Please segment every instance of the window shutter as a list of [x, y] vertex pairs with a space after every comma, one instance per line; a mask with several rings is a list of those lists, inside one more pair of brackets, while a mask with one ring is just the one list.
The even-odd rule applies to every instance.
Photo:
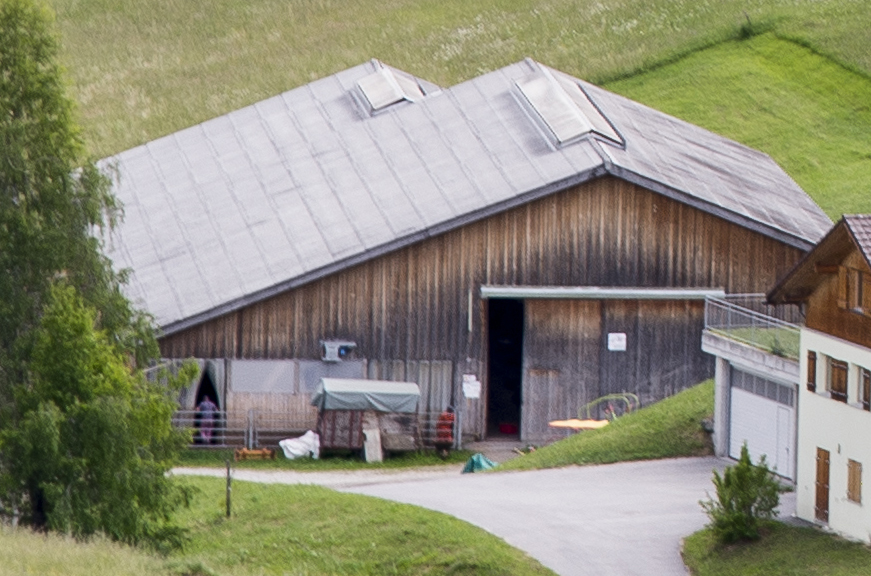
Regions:
[[862, 491], [862, 464], [849, 458], [848, 460], [848, 483], [847, 496], [850, 501], [858, 503], [862, 501], [861, 495]]
[[862, 402], [864, 410], [871, 411], [871, 371], [863, 368], [860, 372], [861, 376]]
[[861, 299], [859, 304], [862, 310], [865, 315], [871, 316], [871, 275], [863, 272], [861, 275], [862, 280], [861, 283]]
[[838, 271], [838, 307], [843, 309], [847, 308], [847, 297], [848, 279], [847, 268], [843, 266], [839, 266]]
[[830, 397], [835, 400], [846, 403], [847, 401], [847, 389], [848, 367], [846, 362], [838, 360], [830, 359], [829, 366], [829, 385]]

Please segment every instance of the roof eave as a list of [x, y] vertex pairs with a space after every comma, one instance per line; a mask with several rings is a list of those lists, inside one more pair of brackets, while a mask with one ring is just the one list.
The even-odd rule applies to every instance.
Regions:
[[356, 265], [364, 263], [414, 244], [423, 240], [461, 227], [550, 195], [586, 183], [609, 173], [602, 164], [591, 169], [576, 173], [567, 178], [550, 183], [525, 193], [459, 216], [389, 242], [279, 283], [185, 318], [171, 322], [161, 327], [161, 337], [169, 336], [237, 311], [252, 304], [268, 299], [286, 291], [307, 284]]
[[871, 270], [871, 255], [863, 249], [862, 243], [858, 239], [851, 223], [851, 216], [845, 215], [841, 219], [846, 224], [846, 228], [849, 233], [851, 239], [861, 255], [862, 255], [867, 265]]
[[[772, 304], [787, 303], [802, 303], [807, 296], [793, 297], [792, 294], [809, 294], [822, 281], [818, 278], [809, 283], [804, 283], [800, 277], [808, 275], [808, 268], [816, 265], [819, 260], [819, 252], [829, 244], [838, 241], [837, 236], [845, 228], [849, 231], [843, 218], [833, 225], [833, 226], [819, 242], [815, 244], [771, 290], [766, 295], [767, 300]], [[855, 238], [849, 233], [851, 241], [855, 244]]]
[[642, 175], [618, 165], [608, 162], [608, 172], [614, 176], [653, 191], [684, 204], [688, 205], [753, 231], [772, 238], [803, 251], [809, 251], [814, 245], [813, 241], [765, 224], [746, 216], [740, 214], [677, 189], [669, 185]]
[[725, 209], [717, 205], [707, 202], [660, 182], [638, 174], [613, 163], [608, 156], [600, 151], [597, 144], [592, 146], [603, 160], [602, 164], [564, 179], [544, 185], [528, 192], [462, 215], [311, 271], [196, 314], [167, 324], [161, 327], [163, 337], [175, 334], [226, 315], [289, 290], [308, 284], [350, 267], [361, 264], [429, 238], [461, 227], [606, 175], [611, 175], [691, 206], [804, 251], [808, 250], [814, 246], [813, 242], [796, 236]]

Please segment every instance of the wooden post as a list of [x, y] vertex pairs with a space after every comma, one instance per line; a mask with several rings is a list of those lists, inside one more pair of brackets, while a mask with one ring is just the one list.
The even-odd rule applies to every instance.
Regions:
[[227, 473], [226, 496], [226, 517], [230, 519], [231, 513], [231, 468], [230, 461], [229, 458], [226, 462]]

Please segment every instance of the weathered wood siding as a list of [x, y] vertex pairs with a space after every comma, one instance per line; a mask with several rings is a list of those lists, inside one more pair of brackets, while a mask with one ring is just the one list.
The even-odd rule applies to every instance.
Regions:
[[[526, 303], [526, 338], [524, 342], [524, 399], [521, 428], [523, 440], [536, 440], [549, 436], [547, 421], [577, 417], [579, 407], [601, 396], [622, 392], [637, 393], [643, 406], [671, 395], [687, 386], [709, 377], [713, 371], [713, 359], [701, 351], [700, 343], [704, 317], [704, 303], [700, 301], [572, 300], [533, 300]], [[626, 351], [609, 351], [607, 344], [608, 333], [626, 333], [627, 347]]]
[[[558, 301], [544, 300], [529, 300], [525, 308], [525, 335], [523, 351], [523, 403], [521, 417], [521, 437], [525, 439], [538, 439], [548, 435], [547, 421], [577, 417], [578, 407], [599, 396], [601, 329], [603, 303], [599, 301], [579, 300]], [[556, 402], [543, 400], [549, 396], [560, 399]]]
[[[866, 316], [840, 307], [839, 302], [842, 296], [841, 291], [839, 273], [825, 274], [825, 279], [809, 297], [807, 301], [806, 322], [807, 327], [829, 334], [863, 346], [871, 346], [871, 317]], [[858, 250], [854, 250], [842, 262], [843, 266], [871, 273], [865, 260]]]
[[[476, 373], [486, 387], [486, 318], [479, 294], [480, 285], [578, 285], [664, 287], [721, 287], [730, 292], [763, 292], [799, 258], [800, 251], [757, 233], [626, 182], [609, 176], [452, 230], [162, 339], [162, 353], [168, 357], [319, 358], [320, 339], [338, 338], [356, 341], [358, 355], [371, 361], [451, 361], [455, 390], [463, 373]], [[700, 312], [681, 303], [659, 308], [638, 304], [637, 310], [606, 307], [603, 331], [625, 323], [638, 341], [654, 339], [626, 363], [605, 360], [607, 383], [591, 382], [583, 397], [617, 386], [622, 379], [658, 379], [651, 393], [656, 397], [694, 382], [677, 378], [680, 373], [691, 379], [710, 373], [710, 361], [700, 354], [701, 368], [667, 368], [665, 360], [654, 365], [650, 357], [688, 358], [687, 344], [694, 336], [673, 340], [668, 339], [682, 325], [700, 321]], [[475, 402], [465, 408], [483, 431], [484, 407]], [[548, 334], [536, 334], [538, 319], [526, 337], [541, 340], [543, 350]], [[544, 308], [566, 304], [549, 301], [533, 312], [542, 315]], [[531, 357], [530, 369], [555, 369], [533, 365], [540, 359]], [[652, 368], [663, 371], [653, 376], [645, 373]]]

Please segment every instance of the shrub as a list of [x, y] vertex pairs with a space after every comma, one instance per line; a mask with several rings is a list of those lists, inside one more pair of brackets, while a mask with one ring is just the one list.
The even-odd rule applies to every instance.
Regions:
[[717, 500], [700, 501], [701, 505], [711, 520], [709, 526], [718, 540], [723, 543], [729, 543], [741, 540], [754, 540], [760, 538], [759, 525], [761, 520], [769, 520], [776, 517], [780, 494], [788, 490], [779, 483], [767, 466], [765, 456], [761, 457], [757, 466], [752, 464], [747, 447], [745, 442], [738, 463], [725, 469], [722, 476], [715, 470], [713, 483], [716, 489]]

